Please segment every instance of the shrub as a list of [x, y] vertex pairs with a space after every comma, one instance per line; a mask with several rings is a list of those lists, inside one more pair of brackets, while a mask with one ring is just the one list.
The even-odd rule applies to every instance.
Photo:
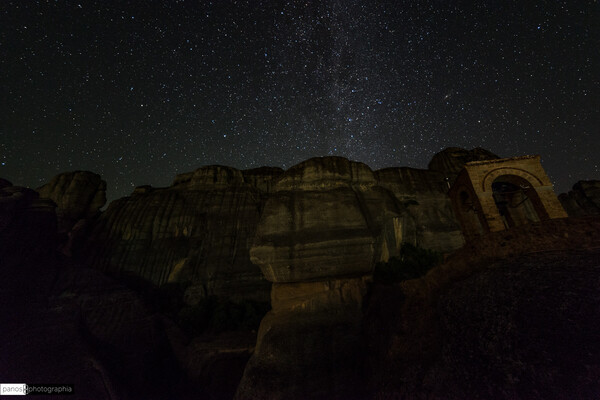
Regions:
[[234, 302], [218, 298], [213, 295], [202, 300], [196, 305], [183, 307], [178, 315], [178, 320], [179, 324], [189, 335], [194, 336], [207, 332], [214, 333], [218, 333], [226, 331], [247, 330], [257, 329], [260, 321], [269, 308], [269, 304], [260, 302], [250, 301]]
[[408, 243], [403, 243], [401, 248], [399, 257], [392, 257], [387, 263], [377, 263], [374, 270], [373, 277], [376, 282], [385, 283], [393, 283], [418, 278], [425, 275], [430, 269], [440, 264], [442, 260], [442, 254], [429, 250], [420, 248]]

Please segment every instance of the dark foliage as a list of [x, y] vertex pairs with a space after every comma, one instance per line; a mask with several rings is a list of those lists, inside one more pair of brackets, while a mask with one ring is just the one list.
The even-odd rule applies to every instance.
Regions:
[[213, 296], [201, 300], [197, 305], [183, 307], [178, 314], [178, 324], [191, 336], [196, 336], [203, 333], [218, 333], [226, 331], [247, 330], [253, 330], [257, 329], [260, 322], [265, 313], [270, 309], [269, 304], [253, 301], [234, 302]]
[[155, 311], [170, 317], [190, 336], [195, 336], [205, 333], [216, 334], [227, 331], [256, 330], [262, 318], [270, 308], [270, 304], [256, 301], [244, 301], [236, 302], [214, 296], [210, 296], [201, 300], [198, 304], [191, 306], [185, 304], [183, 295], [192, 282], [170, 282], [158, 287], [139, 277], [130, 274], [121, 276], [121, 280], [126, 286], [140, 294], [146, 305]]
[[393, 283], [418, 278], [425, 275], [430, 269], [440, 264], [443, 258], [441, 254], [430, 250], [420, 248], [408, 243], [404, 243], [401, 248], [399, 257], [392, 257], [387, 263], [377, 263], [375, 267], [373, 277], [376, 282], [381, 283]]

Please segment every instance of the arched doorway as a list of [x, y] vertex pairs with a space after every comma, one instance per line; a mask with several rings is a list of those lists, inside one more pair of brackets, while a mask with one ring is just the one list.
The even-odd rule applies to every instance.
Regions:
[[548, 218], [547, 214], [534, 187], [524, 178], [514, 175], [500, 175], [492, 183], [493, 198], [506, 228], [509, 228], [542, 220]]

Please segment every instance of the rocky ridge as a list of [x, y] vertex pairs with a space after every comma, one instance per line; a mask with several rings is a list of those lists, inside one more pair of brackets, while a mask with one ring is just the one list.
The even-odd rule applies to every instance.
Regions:
[[[466, 394], [462, 379], [476, 384], [467, 359], [461, 356], [461, 321], [467, 321], [476, 337], [483, 337], [486, 325], [497, 323], [509, 332], [515, 320], [498, 316], [508, 300], [499, 294], [511, 292], [516, 298], [512, 306], [520, 316], [521, 292], [510, 291], [510, 284], [532, 293], [536, 279], [561, 294], [571, 308], [586, 289], [582, 282], [596, 282], [597, 253], [569, 254], [569, 248], [593, 248], [599, 228], [594, 220], [555, 220], [551, 225], [535, 224], [498, 234], [486, 242], [471, 244], [424, 278], [407, 282], [397, 287], [373, 287], [369, 281], [374, 264], [396, 255], [400, 245], [406, 242], [449, 254], [464, 243], [445, 191], [462, 162], [496, 156], [482, 150], [449, 149], [433, 158], [430, 169], [394, 168], [372, 171], [368, 166], [337, 157], [312, 158], [289, 169], [265, 168], [244, 171], [215, 165], [177, 176], [170, 188], [137, 187], [131, 196], [112, 202], [107, 210], [98, 214], [104, 187], [96, 174], [76, 172], [57, 177], [41, 191], [44, 195], [0, 181], [0, 273], [7, 284], [0, 292], [8, 329], [1, 339], [20, 350], [5, 359], [19, 366], [14, 374], [33, 377], [35, 355], [17, 362], [25, 343], [36, 343], [37, 355], [54, 346], [66, 354], [64, 370], [98, 398], [133, 398], [143, 381], [156, 379], [161, 396], [200, 392], [188, 386], [192, 380], [206, 398], [229, 398], [250, 354], [236, 398], [393, 398], [400, 395], [442, 396], [441, 387], [430, 382], [444, 382], [456, 399]], [[152, 313], [138, 295], [102, 273], [127, 281], [133, 277], [159, 287], [171, 282], [186, 283], [185, 301], [191, 305], [212, 294], [231, 299], [271, 300], [271, 310], [262, 320], [255, 349], [249, 335], [187, 340], [173, 323]], [[517, 364], [504, 363], [480, 380], [486, 383], [472, 389], [488, 398], [502, 387], [512, 387], [505, 397], [532, 394], [493, 377], [500, 373], [506, 379], [539, 379], [510, 368], [543, 362], [550, 372], [558, 366], [545, 359], [522, 357], [522, 351], [513, 354]], [[597, 203], [595, 183], [579, 183], [565, 200], [576, 213], [593, 214]], [[597, 368], [590, 360], [587, 377], [578, 370], [572, 377], [585, 393], [593, 391]], [[576, 324], [595, 324], [596, 297], [589, 297]], [[536, 295], [539, 316], [563, 305]], [[471, 357], [496, 357], [483, 341]], [[459, 310], [462, 306], [486, 318], [483, 326]], [[169, 392], [168, 386], [180, 379], [182, 392]], [[489, 273], [484, 265], [510, 260]], [[229, 371], [232, 375], [218, 379], [210, 370]], [[54, 352], [42, 364], [53, 370]], [[552, 388], [567, 381], [559, 377], [549, 381]], [[545, 330], [527, 333], [545, 340]], [[506, 341], [493, 339], [492, 346], [508, 346]], [[590, 337], [572, 337], [574, 341], [590, 343]], [[571, 282], [575, 289], [556, 283], [562, 280]], [[549, 246], [561, 254], [546, 255]], [[553, 354], [545, 344], [538, 351]], [[23, 332], [21, 339], [9, 333], [14, 331]], [[564, 318], [543, 323], [562, 324]], [[574, 268], [560, 269], [561, 262]], [[65, 232], [71, 236], [65, 248]], [[457, 368], [467, 371], [458, 377]], [[593, 356], [598, 350], [587, 346]]]
[[[313, 269], [328, 268], [324, 263], [313, 263], [319, 256], [317, 246], [330, 253], [330, 246], [342, 246], [349, 255], [340, 261], [349, 275], [353, 265], [366, 271], [377, 261], [394, 256], [400, 242], [409, 242], [422, 247], [448, 252], [462, 246], [463, 238], [446, 194], [450, 172], [399, 168], [372, 171], [368, 166], [337, 157], [326, 157], [299, 164], [287, 170], [266, 167], [243, 171], [224, 166], [208, 166], [177, 176], [168, 188], [137, 187], [131, 196], [116, 200], [90, 225], [86, 243], [79, 255], [84, 262], [99, 270], [115, 275], [129, 274], [160, 286], [168, 282], [191, 282], [187, 298], [191, 304], [208, 295], [219, 295], [268, 300], [268, 284], [250, 259], [249, 254], [260, 218], [277, 219], [279, 224], [294, 223], [290, 211], [308, 225], [286, 239], [298, 244], [283, 251], [315, 252], [312, 257]], [[316, 226], [309, 228], [312, 217], [317, 225], [331, 224], [330, 219], [352, 219], [355, 227], [346, 231], [346, 243], [325, 239], [326, 233]], [[351, 257], [352, 252], [375, 246], [368, 259]], [[272, 231], [265, 240], [278, 241], [284, 237]], [[266, 202], [280, 203], [281, 207], [269, 207], [269, 213], [263, 213]], [[279, 215], [290, 201], [298, 203], [284, 215]], [[304, 207], [329, 209], [330, 216]], [[303, 247], [303, 236], [313, 236], [311, 244]], [[469, 159], [461, 152], [459, 161], [452, 161], [454, 165]], [[453, 160], [455, 149], [443, 159]], [[379, 208], [388, 211], [384, 219]], [[477, 152], [477, 160], [483, 156]], [[260, 257], [257, 245], [256, 257]]]

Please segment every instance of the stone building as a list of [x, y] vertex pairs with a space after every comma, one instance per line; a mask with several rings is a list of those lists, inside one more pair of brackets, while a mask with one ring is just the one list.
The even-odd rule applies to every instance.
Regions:
[[554, 192], [553, 187], [540, 162], [540, 156], [523, 156], [518, 157], [469, 162], [465, 164], [448, 193], [451, 199], [453, 209], [461, 225], [466, 241], [488, 232], [498, 231], [525, 224], [550, 219], [568, 217]]

